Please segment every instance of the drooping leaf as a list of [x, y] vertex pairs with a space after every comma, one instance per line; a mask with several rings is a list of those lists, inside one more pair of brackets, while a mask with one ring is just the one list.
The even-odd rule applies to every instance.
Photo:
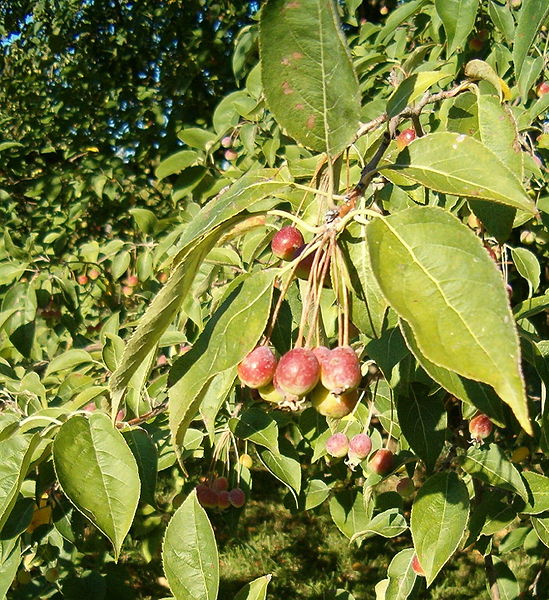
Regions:
[[21, 559], [20, 541], [18, 537], [14, 539], [6, 540], [0, 540], [0, 598], [4, 599], [16, 575]]
[[385, 218], [378, 218], [368, 226], [367, 235], [373, 271], [384, 295], [395, 311], [409, 324], [419, 350], [431, 362], [468, 378], [489, 384], [511, 408], [523, 428], [531, 434], [532, 428], [529, 420], [520, 364], [520, 351], [518, 338], [501, 275], [475, 235], [452, 215], [436, 207], [414, 207]]
[[515, 33], [513, 48], [513, 59], [517, 79], [519, 78], [522, 70], [524, 60], [534, 39], [538, 32], [539, 28], [544, 22], [549, 14], [549, 4], [544, 0], [523, 0], [518, 19], [517, 27]]
[[141, 490], [140, 499], [155, 507], [155, 495], [158, 465], [158, 459], [156, 447], [150, 436], [144, 429], [138, 427], [122, 433], [135, 459], [138, 469], [141, 486]]
[[286, 439], [280, 439], [280, 452], [276, 453], [264, 448], [257, 448], [259, 458], [263, 464], [276, 478], [287, 486], [295, 500], [297, 506], [302, 483], [301, 479], [301, 466], [298, 455], [291, 444]]
[[517, 493], [526, 501], [528, 497], [524, 483], [518, 471], [514, 466], [505, 456], [501, 448], [496, 444], [491, 444], [487, 448], [486, 446], [478, 447], [472, 447], [467, 451], [466, 455], [460, 458], [460, 463], [463, 469], [468, 473], [494, 486], [509, 490]]
[[71, 502], [101, 531], [106, 535], [113, 544], [115, 557], [117, 560], [123, 542], [133, 521], [140, 494], [140, 485], [138, 467], [134, 457], [121, 434], [106, 415], [98, 412], [84, 416], [79, 414], [72, 417], [61, 426], [54, 440], [53, 455], [56, 474], [62, 489]]
[[438, 573], [457, 548], [463, 534], [469, 515], [469, 496], [466, 485], [460, 480], [454, 472], [443, 472], [431, 476], [420, 489], [414, 501], [412, 508], [410, 525], [415, 549], [420, 563], [425, 573], [428, 587], [432, 582]]
[[522, 471], [522, 477], [526, 480], [528, 492], [528, 501], [526, 507], [521, 508], [521, 512], [527, 514], [538, 514], [549, 511], [549, 478], [533, 471]]
[[539, 517], [531, 516], [530, 519], [532, 523], [534, 529], [539, 539], [543, 544], [549, 548], [549, 517]]
[[478, 8], [479, 0], [435, 0], [435, 4], [436, 10], [443, 24], [446, 33], [447, 43], [447, 56], [451, 55], [459, 48], [463, 49], [466, 41], [474, 26], [476, 15]]
[[162, 553], [163, 566], [171, 590], [176, 600], [213, 600], [217, 598], [219, 583], [219, 564], [217, 548], [213, 530], [207, 515], [196, 498], [196, 492], [193, 491], [174, 514], [166, 529]]
[[213, 315], [191, 350], [184, 355], [173, 365], [170, 380], [174, 383], [169, 392], [170, 402], [170, 427], [176, 446], [181, 443], [186, 429], [198, 412], [208, 382], [217, 374], [237, 365], [256, 345], [265, 327], [270, 310], [274, 278], [278, 272], [274, 269], [254, 273], [234, 289]]
[[413, 451], [424, 461], [428, 471], [432, 471], [443, 447], [446, 433], [447, 419], [446, 411], [442, 399], [436, 396], [428, 396], [415, 388], [411, 386], [409, 396], [397, 395], [397, 407], [398, 419], [402, 432]]
[[435, 132], [416, 139], [396, 157], [394, 164], [381, 165], [380, 169], [382, 173], [394, 171], [410, 180], [442, 193], [493, 201], [534, 213], [535, 209], [532, 201], [526, 193], [518, 177], [502, 163], [498, 156], [476, 139], [467, 135], [448, 132]]
[[392, 538], [401, 534], [408, 528], [406, 521], [404, 517], [397, 508], [392, 508], [377, 514], [372, 518], [364, 529], [353, 534], [351, 541], [367, 538], [376, 535], [388, 538]]
[[412, 560], [415, 553], [413, 548], [409, 548], [399, 552], [394, 556], [389, 565], [387, 572], [389, 579], [389, 584], [385, 593], [385, 600], [406, 600], [412, 592], [417, 576], [412, 567]]
[[188, 150], [182, 150], [162, 160], [154, 173], [158, 179], [162, 179], [168, 176], [183, 170], [196, 162], [198, 155], [196, 152]]
[[252, 407], [242, 412], [239, 418], [230, 419], [229, 426], [232, 432], [238, 437], [242, 439], [247, 439], [268, 449], [274, 453], [279, 453], [278, 442], [278, 426], [276, 420], [263, 410]]
[[516, 578], [516, 577], [507, 564], [497, 557], [493, 557], [494, 567], [494, 571], [500, 598], [500, 600], [517, 600], [520, 596], [520, 586]]
[[365, 530], [370, 522], [372, 514], [373, 506], [369, 504], [367, 509], [364, 504], [364, 498], [362, 492], [354, 490], [342, 490], [334, 495], [330, 501], [329, 506], [331, 517], [338, 528], [347, 538], [351, 539], [355, 534]]
[[511, 252], [514, 264], [517, 270], [520, 274], [528, 283], [531, 297], [540, 285], [541, 267], [534, 253], [527, 249], [522, 247], [515, 248], [511, 248]]
[[350, 143], [357, 129], [360, 111], [360, 96], [358, 82], [340, 25], [335, 4], [332, 0], [270, 0], [262, 9], [260, 25], [260, 48], [262, 77], [267, 103], [279, 124], [298, 142], [314, 150], [334, 156]]

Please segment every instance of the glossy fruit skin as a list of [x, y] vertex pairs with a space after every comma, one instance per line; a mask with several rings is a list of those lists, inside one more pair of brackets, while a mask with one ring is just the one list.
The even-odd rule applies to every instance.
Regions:
[[357, 356], [353, 349], [349, 346], [341, 346], [333, 349], [322, 362], [321, 367], [321, 382], [324, 387], [334, 393], [341, 394], [356, 388], [360, 384], [361, 378], [361, 373], [360, 364]]
[[78, 284], [82, 285], [86, 285], [87, 284], [89, 280], [87, 275], [83, 274], [77, 277], [77, 280]]
[[353, 436], [349, 442], [349, 451], [353, 453], [353, 455], [360, 459], [363, 459], [367, 457], [371, 451], [372, 443], [370, 437], [364, 433]]
[[224, 156], [225, 160], [232, 162], [236, 160], [238, 156], [238, 153], [232, 149], [231, 150], [230, 148], [225, 151]]
[[321, 415], [332, 418], [339, 419], [344, 417], [351, 413], [358, 402], [358, 394], [356, 390], [340, 395], [335, 395], [319, 384], [313, 391], [310, 397], [312, 405]]
[[411, 562], [412, 571], [413, 570], [417, 575], [425, 577], [425, 573], [419, 562], [418, 558], [416, 554], [414, 554], [414, 555]]
[[229, 500], [232, 506], [236, 508], [240, 508], [244, 505], [246, 501], [246, 497], [244, 491], [239, 488], [235, 488], [229, 491]]
[[197, 498], [202, 507], [207, 508], [216, 508], [218, 505], [218, 492], [217, 492], [206, 485], [202, 484], [198, 486], [197, 485], [196, 490]]
[[536, 89], [536, 94], [537, 94], [539, 98], [546, 94], [549, 93], [549, 82], [545, 81], [539, 84]]
[[283, 260], [288, 261], [293, 260], [297, 249], [304, 244], [304, 238], [299, 230], [292, 226], [285, 226], [276, 233], [271, 242], [271, 249], [274, 255]]
[[232, 146], [232, 138], [229, 136], [227, 136], [222, 138], [220, 143], [223, 148], [231, 148]]
[[264, 401], [276, 404], [282, 403], [285, 399], [285, 394], [273, 381], [265, 386], [258, 388], [258, 392], [260, 396]]
[[271, 349], [267, 346], [258, 346], [248, 354], [238, 366], [237, 370], [239, 378], [244, 385], [253, 389], [261, 388], [268, 385], [272, 380], [277, 367], [277, 360]]
[[322, 369], [322, 365], [325, 360], [329, 357], [331, 351], [328, 347], [324, 346], [318, 346], [312, 349], [312, 351], [319, 362], [321, 366], [321, 370]]
[[487, 416], [483, 414], [477, 414], [469, 423], [469, 431], [471, 435], [474, 440], [479, 441], [487, 438], [491, 433], [493, 429], [493, 424]]
[[392, 470], [394, 461], [394, 456], [391, 450], [385, 449], [379, 449], [370, 460], [368, 464], [368, 467], [371, 472], [381, 475], [384, 475], [388, 473]]
[[314, 388], [318, 382], [320, 377], [320, 364], [312, 351], [304, 348], [295, 348], [282, 356], [276, 368], [276, 380], [278, 385], [285, 394], [290, 394], [298, 396], [302, 396], [306, 394]]
[[416, 137], [416, 133], [414, 129], [409, 128], [404, 130], [397, 136], [396, 141], [397, 147], [401, 150], [410, 144]]
[[415, 491], [415, 486], [412, 479], [407, 477], [400, 480], [397, 485], [396, 488], [397, 493], [402, 497], [406, 499], [411, 497]]
[[344, 457], [347, 453], [349, 448], [349, 440], [344, 433], [337, 433], [330, 436], [326, 442], [326, 452], [331, 456], [336, 458], [340, 458]]

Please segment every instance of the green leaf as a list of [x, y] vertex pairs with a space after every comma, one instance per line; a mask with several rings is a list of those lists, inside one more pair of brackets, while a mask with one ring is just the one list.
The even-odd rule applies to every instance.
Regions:
[[541, 267], [534, 253], [523, 247], [518, 247], [516, 248], [511, 248], [512, 259], [518, 272], [528, 283], [531, 297], [540, 285]]
[[531, 471], [522, 471], [522, 477], [526, 480], [529, 499], [525, 508], [521, 508], [520, 512], [527, 514], [539, 514], [543, 512], [549, 511], [549, 478], [541, 474]]
[[489, 200], [534, 213], [535, 209], [532, 201], [526, 193], [520, 181], [514, 173], [504, 165], [494, 153], [479, 141], [467, 135], [448, 132], [435, 132], [416, 139], [396, 157], [394, 164], [380, 166], [381, 173], [394, 171], [417, 183], [446, 194]]
[[332, 486], [327, 484], [325, 481], [318, 479], [310, 479], [304, 492], [305, 500], [305, 510], [309, 510], [323, 503], [328, 498]]
[[126, 536], [133, 521], [140, 494], [140, 484], [137, 464], [121, 433], [116, 429], [106, 415], [99, 413], [92, 413], [86, 416], [77, 414], [63, 424], [56, 435], [53, 445], [53, 455], [56, 474], [62, 489], [72, 503], [100, 530], [106, 535], [113, 544], [115, 559], [118, 559], [123, 541]]
[[269, 470], [276, 478], [287, 486], [295, 500], [297, 507], [298, 503], [298, 499], [301, 489], [301, 464], [297, 453], [289, 442], [283, 438], [280, 441], [280, 453], [274, 453], [269, 450], [262, 448], [257, 448], [258, 455], [265, 468]]
[[539, 28], [545, 21], [549, 14], [549, 5], [546, 0], [523, 0], [519, 15], [514, 39], [513, 52], [513, 59], [517, 79], [519, 80], [525, 58], [534, 39], [538, 33]]
[[162, 179], [168, 176], [183, 170], [192, 165], [198, 160], [198, 154], [194, 151], [186, 150], [182, 150], [162, 160], [156, 169], [155, 174], [158, 179]]
[[130, 252], [126, 250], [122, 250], [116, 254], [113, 258], [111, 262], [111, 274], [114, 280], [117, 280], [125, 274], [129, 266], [130, 266], [131, 258]]
[[544, 65], [544, 58], [541, 56], [535, 57], [526, 56], [524, 60], [518, 83], [519, 91], [522, 98], [526, 100], [530, 91], [541, 75]]
[[492, 21], [495, 26], [504, 36], [507, 43], [512, 44], [515, 34], [515, 25], [511, 10], [507, 4], [500, 4], [497, 2], [490, 2], [488, 6], [488, 12]]
[[128, 210], [134, 219], [138, 228], [142, 232], [146, 234], [153, 234], [158, 223], [158, 220], [155, 214], [150, 210], [142, 208], [135, 208]]
[[227, 397], [233, 388], [237, 373], [236, 365], [218, 373], [212, 377], [201, 391], [202, 400], [200, 406], [200, 414], [212, 441], [215, 435], [215, 424], [217, 415]]
[[[466, 76], [474, 80], [480, 80], [489, 82], [498, 92], [499, 101], [502, 101], [509, 93], [507, 88], [491, 65], [484, 61], [479, 59], [473, 59], [466, 64], [464, 70]], [[477, 95], [480, 95], [477, 89]]]
[[537, 517], [531, 516], [530, 518], [534, 529], [539, 539], [545, 546], [549, 547], [549, 517]]
[[413, 548], [409, 548], [399, 552], [394, 556], [389, 565], [387, 572], [389, 579], [389, 584], [385, 593], [385, 600], [406, 600], [411, 593], [417, 577], [412, 568], [412, 562], [415, 552]]
[[217, 374], [237, 365], [255, 346], [264, 330], [270, 311], [274, 277], [278, 272], [272, 269], [258, 272], [247, 278], [233, 290], [213, 315], [191, 350], [184, 355], [173, 365], [170, 375], [170, 381], [175, 382], [169, 391], [170, 405], [170, 427], [176, 446], [181, 443], [186, 429], [199, 410], [209, 381]]
[[16, 575], [21, 559], [21, 551], [19, 538], [6, 540], [0, 540], [0, 598], [4, 599]]
[[413, 504], [411, 514], [411, 529], [414, 546], [420, 563], [425, 572], [428, 586], [432, 583], [438, 573], [453, 554], [458, 546], [466, 526], [469, 514], [469, 497], [467, 487], [457, 476], [454, 472], [436, 473], [428, 479], [420, 489]]
[[164, 569], [170, 588], [176, 600], [216, 600], [219, 586], [219, 564], [217, 548], [213, 530], [207, 515], [198, 502], [194, 490], [174, 514], [167, 527], [163, 546], [162, 557]]
[[444, 78], [448, 78], [448, 73], [444, 73], [439, 71], [422, 71], [404, 79], [389, 99], [387, 105], [387, 113], [389, 117], [393, 117], [402, 111], [407, 106], [411, 105], [418, 99], [433, 85]]
[[474, 233], [450, 214], [441, 209], [433, 207], [413, 207], [388, 217], [375, 219], [366, 229], [373, 271], [382, 291], [394, 310], [409, 324], [419, 350], [431, 362], [471, 379], [489, 384], [512, 409], [525, 431], [532, 433], [521, 372], [519, 342], [503, 281], [497, 268]]
[[0, 531], [2, 530], [16, 502], [18, 494], [24, 479], [26, 476], [33, 453], [39, 441], [38, 435], [34, 436], [15, 434], [10, 437], [1, 441], [0, 446]]
[[434, 396], [427, 396], [427, 389], [423, 393], [411, 387], [409, 396], [397, 395], [397, 409], [398, 419], [402, 432], [413, 451], [422, 459], [426, 466], [428, 471], [432, 471], [444, 445], [447, 423], [447, 417], [444, 403], [440, 397]]
[[494, 572], [497, 584], [500, 600], [517, 600], [520, 596], [520, 586], [514, 574], [508, 566], [497, 557], [493, 557], [494, 568]]
[[179, 139], [189, 146], [192, 147], [207, 151], [218, 138], [213, 132], [199, 128], [187, 128], [178, 132], [177, 135]]
[[401, 318], [400, 324], [406, 343], [422, 367], [429, 376], [457, 398], [476, 407], [479, 411], [488, 416], [499, 426], [504, 426], [505, 422], [500, 399], [491, 387], [485, 384], [467, 379], [449, 370], [434, 364], [425, 357], [419, 349], [409, 325]]
[[473, 29], [478, 8], [479, 0], [435, 0], [435, 4], [436, 10], [443, 24], [446, 33], [447, 45], [447, 57], [451, 56], [458, 48], [464, 49], [466, 40]]
[[273, 576], [269, 574], [258, 578], [247, 584], [240, 590], [234, 598], [234, 600], [266, 600], [267, 587]]
[[459, 462], [464, 470], [475, 477], [491, 485], [518, 493], [527, 502], [528, 495], [520, 474], [510, 461], [508, 461], [500, 447], [495, 444], [491, 444], [488, 446], [477, 447], [473, 446], [468, 450], [466, 455], [459, 458]]
[[381, 29], [375, 41], [376, 45], [384, 43], [397, 28], [400, 25], [410, 18], [414, 14], [418, 13], [423, 4], [425, 4], [427, 0], [414, 0], [401, 5], [390, 13], [384, 25]]
[[102, 359], [106, 367], [112, 372], [114, 372], [119, 364], [124, 352], [125, 346], [124, 341], [119, 336], [106, 332], [104, 345], [102, 351]]
[[234, 418], [229, 421], [229, 426], [232, 432], [240, 439], [247, 439], [268, 449], [275, 454], [279, 452], [278, 441], [278, 426], [276, 420], [263, 410], [256, 408], [249, 408], [242, 413], [238, 419]]
[[123, 436], [135, 459], [137, 465], [141, 487], [140, 500], [145, 502], [152, 506], [156, 506], [155, 499], [155, 495], [158, 465], [158, 459], [156, 447], [148, 433], [142, 428], [137, 427], [123, 432]]
[[357, 129], [360, 113], [360, 95], [358, 82], [340, 25], [335, 2], [322, 0], [269, 0], [261, 10], [260, 33], [260, 47], [262, 78], [267, 104], [279, 124], [298, 142], [314, 150], [334, 156], [350, 144]]
[[364, 498], [362, 492], [354, 490], [342, 490], [334, 495], [330, 501], [329, 506], [331, 517], [338, 528], [346, 537], [350, 539], [357, 533], [365, 530], [370, 522], [372, 514], [373, 504], [369, 504], [367, 509], [364, 504]]
[[386, 538], [393, 538], [403, 533], [408, 527], [404, 517], [397, 508], [391, 508], [376, 515], [372, 518], [364, 529], [353, 534], [350, 542], [365, 538], [375, 535], [379, 535]]

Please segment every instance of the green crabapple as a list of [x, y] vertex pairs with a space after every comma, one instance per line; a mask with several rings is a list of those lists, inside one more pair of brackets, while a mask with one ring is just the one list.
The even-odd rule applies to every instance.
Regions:
[[353, 390], [344, 394], [338, 395], [334, 394], [319, 384], [311, 394], [310, 399], [313, 407], [322, 415], [331, 418], [340, 419], [350, 414], [358, 403], [359, 396], [357, 391]]

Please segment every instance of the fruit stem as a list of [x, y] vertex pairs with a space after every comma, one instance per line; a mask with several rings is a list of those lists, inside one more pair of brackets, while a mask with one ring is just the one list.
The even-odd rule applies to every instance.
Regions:
[[267, 211], [267, 215], [272, 216], [278, 216], [291, 221], [298, 225], [300, 228], [315, 234], [318, 234], [322, 232], [324, 228], [317, 226], [312, 226], [306, 223], [306, 222], [290, 213], [275, 209]]

